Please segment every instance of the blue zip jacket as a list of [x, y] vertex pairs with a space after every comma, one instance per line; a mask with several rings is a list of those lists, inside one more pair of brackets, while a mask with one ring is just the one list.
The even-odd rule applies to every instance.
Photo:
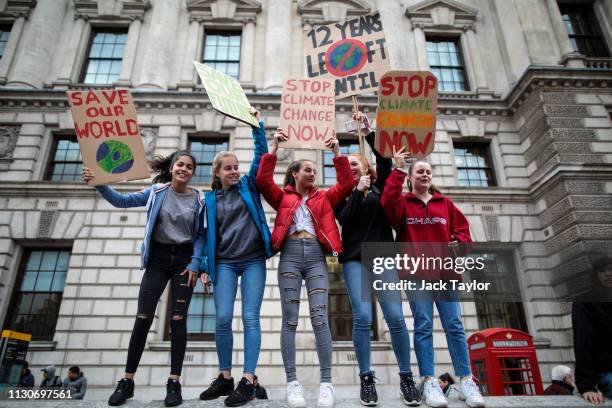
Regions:
[[[105, 199], [115, 207], [122, 208], [146, 206], [147, 214], [147, 220], [144, 239], [141, 248], [141, 256], [142, 258], [141, 269], [145, 269], [148, 264], [151, 242], [151, 238], [158, 214], [167, 191], [170, 187], [170, 183], [156, 184], [138, 192], [127, 194], [122, 194], [108, 186], [97, 186], [96, 188]], [[194, 249], [191, 261], [187, 266], [188, 269], [199, 274], [201, 267], [201, 257], [204, 234], [204, 230], [206, 227], [205, 208], [202, 201], [202, 195], [199, 190], [192, 188], [197, 194], [197, 199], [195, 210], [193, 236]]]
[[[270, 232], [261, 201], [260, 193], [256, 186], [256, 177], [262, 155], [268, 152], [265, 133], [264, 123], [260, 120], [258, 129], [254, 127], [252, 132], [255, 146], [254, 157], [249, 172], [240, 178], [237, 187], [239, 193], [248, 209], [253, 220], [265, 244], [265, 253], [267, 259], [276, 253], [272, 249], [270, 243]], [[210, 192], [205, 193], [204, 198], [206, 209], [207, 227], [202, 266], [202, 271], [208, 274], [211, 282], [215, 284], [215, 259], [217, 243], [216, 212], [217, 205], [216, 192], [216, 188]]]

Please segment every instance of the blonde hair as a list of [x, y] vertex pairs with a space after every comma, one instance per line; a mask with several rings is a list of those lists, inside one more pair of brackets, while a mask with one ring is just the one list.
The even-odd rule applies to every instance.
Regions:
[[222, 188], [221, 179], [216, 175], [220, 168], [223, 160], [228, 157], [233, 157], [238, 161], [237, 157], [234, 152], [226, 151], [220, 151], [214, 156], [212, 164], [212, 180], [211, 187], [213, 190]]

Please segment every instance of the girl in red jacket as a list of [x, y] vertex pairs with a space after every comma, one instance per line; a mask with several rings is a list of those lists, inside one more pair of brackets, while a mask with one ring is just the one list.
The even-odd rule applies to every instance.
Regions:
[[330, 408], [334, 403], [334, 392], [331, 382], [331, 363], [332, 347], [330, 330], [328, 324], [328, 273], [325, 255], [330, 252], [336, 257], [341, 251], [341, 241], [333, 210], [341, 202], [351, 193], [354, 183], [349, 163], [346, 157], [340, 155], [338, 140], [330, 137], [324, 142], [333, 152], [338, 184], [326, 191], [316, 189], [316, 165], [308, 160], [295, 161], [288, 166], [282, 190], [275, 184], [273, 178], [277, 158], [276, 153], [279, 141], [284, 141], [288, 138], [282, 129], [277, 129], [270, 153], [263, 155], [256, 179], [257, 187], [267, 201], [277, 212], [271, 243], [273, 249], [282, 251], [278, 268], [278, 278], [282, 307], [281, 351], [287, 378], [287, 401], [290, 407], [305, 407], [306, 403], [295, 371], [295, 336], [298, 320], [302, 279], [306, 282], [308, 294], [311, 321], [316, 340], [321, 376], [320, 394], [317, 406]]
[[[397, 233], [396, 242], [425, 243], [447, 243], [449, 250], [458, 247], [460, 243], [468, 245], [472, 242], [467, 219], [451, 201], [432, 188], [432, 174], [431, 167], [427, 162], [420, 160], [413, 163], [408, 170], [404, 170], [406, 155], [403, 148], [393, 153], [396, 166], [389, 177], [381, 198], [381, 204], [386, 215]], [[426, 299], [413, 300], [413, 295], [409, 293], [410, 305], [414, 320], [414, 347], [422, 380], [423, 394], [426, 404], [432, 407], [447, 407], [447, 401], [434, 374], [433, 325], [433, 301], [430, 297]], [[461, 318], [461, 309], [458, 301], [435, 300], [447, 341], [456, 376], [461, 379], [459, 387], [469, 407], [484, 407], [484, 401], [472, 378], [466, 337]], [[407, 175], [409, 179], [410, 191], [402, 198], [402, 186]], [[423, 279], [432, 281], [431, 271], [426, 271]], [[449, 253], [447, 249], [433, 252]]]

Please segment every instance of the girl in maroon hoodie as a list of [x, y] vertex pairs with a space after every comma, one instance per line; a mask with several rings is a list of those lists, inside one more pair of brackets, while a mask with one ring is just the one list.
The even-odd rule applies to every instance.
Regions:
[[[469, 245], [472, 241], [467, 219], [450, 200], [432, 188], [432, 174], [431, 167], [427, 162], [420, 160], [413, 163], [408, 170], [404, 169], [406, 155], [403, 148], [393, 153], [396, 166], [387, 180], [381, 199], [381, 204], [389, 221], [397, 233], [396, 242], [408, 242], [421, 248], [423, 243], [429, 243], [430, 251], [428, 255], [443, 256], [450, 254], [461, 244]], [[430, 297], [415, 301], [412, 294], [408, 293], [410, 305], [414, 320], [414, 347], [418, 362], [425, 403], [431, 407], [447, 407], [447, 402], [434, 374], [433, 328], [433, 304], [436, 304], [445, 333], [456, 376], [461, 379], [459, 388], [469, 407], [484, 407], [484, 401], [472, 378], [466, 337], [461, 319], [461, 310], [459, 301], [434, 300]], [[431, 270], [426, 270], [422, 277], [425, 281], [440, 280], [441, 276], [434, 277]], [[402, 197], [402, 187], [408, 175], [410, 191]]]
[[337, 138], [328, 138], [325, 143], [333, 152], [338, 184], [326, 191], [316, 189], [316, 165], [308, 160], [295, 161], [288, 166], [283, 188], [278, 187], [273, 180], [278, 143], [288, 139], [282, 129], [277, 129], [270, 153], [263, 155], [256, 179], [257, 187], [267, 201], [277, 212], [271, 243], [273, 249], [281, 251], [278, 274], [282, 313], [281, 350], [287, 378], [287, 402], [290, 407], [305, 407], [306, 403], [295, 370], [295, 336], [298, 323], [301, 286], [305, 280], [308, 294], [311, 322], [315, 335], [321, 373], [321, 385], [317, 407], [330, 407], [334, 405], [334, 392], [331, 382], [331, 337], [328, 321], [328, 273], [325, 254], [331, 253], [337, 256], [342, 250], [340, 237], [333, 210], [340, 203], [352, 192], [354, 184], [348, 158], [340, 155]]

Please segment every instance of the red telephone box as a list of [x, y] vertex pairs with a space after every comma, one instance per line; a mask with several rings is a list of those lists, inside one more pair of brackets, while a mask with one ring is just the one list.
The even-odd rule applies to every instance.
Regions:
[[525, 395], [543, 395], [543, 387], [535, 349], [532, 338], [529, 334], [514, 329], [502, 328], [493, 328], [480, 331], [469, 337], [468, 342], [472, 372], [483, 395], [494, 396]]

